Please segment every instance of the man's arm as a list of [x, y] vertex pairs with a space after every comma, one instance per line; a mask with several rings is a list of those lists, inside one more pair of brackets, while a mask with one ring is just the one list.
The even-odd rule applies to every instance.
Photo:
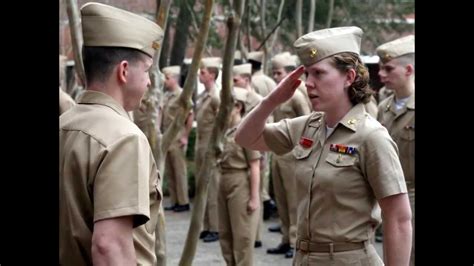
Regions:
[[94, 228], [92, 238], [92, 260], [94, 265], [136, 265], [137, 262], [133, 242], [133, 216], [124, 216], [115, 218], [100, 220], [94, 223]]
[[386, 265], [393, 266], [399, 266], [397, 265], [405, 266], [409, 264], [410, 255], [412, 240], [411, 211], [408, 197], [406, 193], [403, 193], [386, 197], [379, 200], [379, 203], [382, 211], [384, 243], [383, 242], [384, 250], [384, 260]]

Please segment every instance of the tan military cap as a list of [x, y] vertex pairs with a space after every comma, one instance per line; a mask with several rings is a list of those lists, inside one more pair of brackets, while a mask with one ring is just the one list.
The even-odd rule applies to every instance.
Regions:
[[153, 57], [155, 50], [160, 47], [163, 37], [163, 30], [155, 23], [141, 16], [124, 10], [100, 3], [90, 2], [82, 6], [81, 11], [84, 46], [124, 47], [137, 49]]
[[233, 96], [236, 101], [242, 101], [244, 103], [246, 102], [248, 94], [248, 90], [240, 87], [234, 87], [232, 92]]
[[376, 48], [376, 51], [379, 57], [382, 62], [387, 62], [397, 57], [407, 54], [413, 53], [415, 52], [414, 43], [414, 35], [407, 35], [409, 36], [402, 37], [384, 44], [383, 44]]
[[251, 75], [252, 73], [252, 65], [248, 63], [245, 64], [237, 65], [233, 67], [233, 75], [242, 75], [246, 74]]
[[295, 41], [293, 45], [302, 64], [309, 66], [321, 60], [333, 55], [345, 52], [350, 52], [358, 54], [360, 53], [360, 45], [363, 32], [360, 28], [353, 26], [347, 27], [339, 27], [320, 30], [309, 33], [302, 36]]
[[202, 58], [201, 61], [201, 67], [212, 68], [218, 68], [218, 70], [221, 66], [222, 60], [220, 57], [208, 57], [206, 58]]
[[251, 60], [262, 63], [264, 54], [262, 51], [254, 51], [249, 53], [248, 54], [248, 60]]
[[180, 66], [174, 65], [176, 66], [172, 66], [164, 67], [162, 70], [163, 73], [166, 74], [179, 75], [180, 73]]
[[284, 52], [274, 56], [271, 60], [272, 66], [272, 68], [281, 68], [289, 66], [293, 66], [296, 67], [296, 61], [295, 61], [293, 56], [288, 52]]

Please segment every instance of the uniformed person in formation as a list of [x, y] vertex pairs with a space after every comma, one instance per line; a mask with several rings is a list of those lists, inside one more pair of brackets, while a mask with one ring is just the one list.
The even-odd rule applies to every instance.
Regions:
[[[381, 62], [379, 73], [380, 79], [384, 83], [386, 88], [391, 90], [395, 93], [382, 101], [379, 105], [378, 118], [379, 122], [387, 128], [389, 133], [399, 148], [400, 160], [404, 174], [412, 211], [412, 224], [414, 232], [415, 214], [415, 206], [415, 139], [415, 66], [414, 35], [409, 35], [381, 45], [376, 50]], [[410, 265], [414, 265], [414, 239], [413, 237], [412, 251], [410, 261]]]
[[[165, 177], [168, 178], [169, 183], [168, 187], [172, 204], [173, 205], [163, 208], [166, 210], [172, 210], [176, 212], [188, 211], [190, 209], [189, 202], [187, 173], [185, 157], [189, 134], [192, 128], [193, 116], [192, 110], [187, 116], [183, 130], [178, 133], [179, 137], [170, 147], [166, 156]], [[163, 113], [161, 131], [164, 132], [169, 128], [176, 116], [179, 109], [179, 104], [177, 101], [183, 89], [179, 86], [180, 74], [180, 66], [170, 66], [161, 69], [165, 76], [164, 84], [166, 89], [163, 100]]]
[[60, 115], [75, 105], [75, 102], [69, 94], [64, 91], [64, 90], [66, 86], [65, 75], [66, 59], [68, 59], [64, 56], [60, 55], [59, 58], [59, 66], [60, 64], [59, 71], [59, 115]]
[[266, 96], [271, 90], [275, 88], [276, 84], [271, 78], [264, 73], [261, 68], [263, 63], [264, 57], [264, 53], [261, 51], [253, 51], [248, 54], [248, 61], [252, 66], [252, 86], [258, 94], [262, 96]]
[[[203, 163], [212, 132], [213, 125], [218, 113], [220, 102], [219, 92], [217, 91], [216, 84], [222, 59], [218, 57], [202, 58], [199, 75], [199, 81], [204, 85], [205, 89], [203, 93], [199, 95], [196, 104], [196, 113], [197, 131], [195, 159], [196, 172], [198, 174]], [[218, 186], [218, 171], [212, 170], [209, 183], [207, 202], [204, 214], [203, 230], [200, 234], [200, 238], [205, 242], [211, 242], [219, 240], [218, 231], [217, 200]], [[210, 163], [215, 165], [216, 161]], [[214, 169], [215, 167], [210, 168]]]
[[75, 102], [70, 95], [65, 92], [60, 86], [59, 89], [59, 113], [60, 115], [71, 108], [75, 105]]
[[246, 112], [245, 108], [248, 91], [242, 89], [234, 90], [234, 107], [230, 115], [230, 125], [224, 136], [223, 147], [223, 152], [218, 160], [219, 169], [221, 173], [219, 185], [218, 204], [219, 226], [219, 239], [222, 252], [224, 259], [227, 265], [253, 265], [253, 252], [257, 226], [259, 221], [260, 193], [260, 153], [257, 151], [246, 149], [236, 144], [234, 140], [235, 131], [237, 126]]
[[[293, 152], [296, 158], [296, 173], [298, 210], [296, 252], [293, 265], [384, 265], [381, 259], [370, 241], [376, 227], [380, 224], [382, 210], [385, 227], [384, 259], [387, 265], [408, 265], [411, 246], [411, 214], [406, 186], [396, 146], [385, 128], [365, 111], [363, 105], [370, 97], [368, 72], [359, 57], [362, 29], [350, 26], [315, 31], [302, 36], [293, 45], [304, 67], [300, 67], [291, 73], [250, 113], [243, 119], [236, 132], [236, 142], [247, 148], [259, 150], [271, 150], [278, 154]], [[265, 119], [275, 108], [289, 99], [299, 84], [298, 78], [304, 71], [307, 75], [306, 86], [315, 112], [308, 115], [265, 125]]]
[[[290, 152], [283, 155], [273, 155], [271, 164], [272, 170], [272, 176], [274, 193], [281, 225], [280, 229], [282, 236], [280, 244], [275, 248], [266, 249], [268, 254], [285, 254], [285, 258], [292, 258], [294, 254], [294, 249], [296, 241], [296, 226], [297, 214], [296, 185], [295, 172], [296, 160], [294, 154]], [[277, 122], [287, 118], [293, 118], [310, 114], [311, 110], [307, 103], [309, 99], [297, 88], [294, 94], [290, 99], [279, 106], [273, 112], [274, 121]], [[274, 56], [271, 61], [272, 65], [273, 77], [278, 84], [292, 71], [296, 68], [296, 63], [290, 53], [286, 52]]]
[[[244, 103], [246, 112], [247, 113], [257, 106], [263, 97], [255, 91], [255, 89], [252, 85], [252, 66], [249, 62], [245, 64], [237, 65], [233, 67], [233, 79], [235, 90], [241, 90], [242, 88], [247, 91], [246, 95], [246, 99]], [[261, 153], [260, 162], [260, 174], [261, 178], [260, 187], [260, 197], [264, 207], [271, 199], [268, 192], [269, 180], [268, 154]], [[259, 223], [257, 227], [257, 233], [255, 243], [255, 247], [262, 247], [262, 242], [261, 231], [263, 227], [264, 212], [264, 208], [259, 209], [260, 215]], [[268, 119], [267, 122], [272, 122], [272, 119]]]
[[150, 84], [150, 80], [148, 72], [153, 62], [152, 56], [162, 42], [163, 30], [153, 22], [143, 17], [108, 5], [91, 2], [82, 6], [81, 11], [83, 38], [84, 36], [83, 59], [87, 82], [87, 89], [79, 98], [75, 106], [60, 116], [60, 169], [59, 256], [61, 265], [156, 265], [155, 246], [155, 230], [158, 212], [161, 202], [161, 181], [150, 146], [145, 135], [131, 120], [127, 112], [138, 108], [141, 99]]

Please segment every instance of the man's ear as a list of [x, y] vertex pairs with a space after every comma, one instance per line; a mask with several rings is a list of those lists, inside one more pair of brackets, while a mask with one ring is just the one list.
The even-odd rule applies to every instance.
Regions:
[[116, 72], [117, 78], [121, 83], [125, 83], [127, 82], [129, 67], [129, 62], [125, 60], [122, 60], [118, 65], [116, 68]]
[[413, 75], [414, 71], [414, 66], [411, 64], [407, 64], [405, 67], [406, 72], [406, 76], [410, 76]]

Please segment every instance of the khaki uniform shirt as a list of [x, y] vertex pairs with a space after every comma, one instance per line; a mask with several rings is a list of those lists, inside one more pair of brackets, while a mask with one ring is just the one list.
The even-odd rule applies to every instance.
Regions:
[[377, 119], [378, 109], [376, 101], [374, 97], [372, 95], [368, 103], [364, 104], [365, 110], [368, 113], [374, 118]]
[[251, 80], [251, 85], [257, 93], [264, 97], [269, 94], [270, 91], [274, 89], [276, 85], [275, 81], [266, 75], [264, 74], [262, 70], [259, 70], [252, 75]]
[[220, 166], [223, 171], [226, 169], [249, 169], [250, 166], [248, 162], [258, 159], [262, 156], [260, 152], [244, 148], [236, 143], [234, 138], [236, 133], [237, 127], [232, 128], [228, 129], [224, 136], [223, 145], [224, 145], [224, 149], [218, 162]]
[[220, 103], [220, 99], [215, 88], [210, 94], [206, 90], [201, 94], [196, 103], [196, 110], [197, 132], [197, 148], [206, 148], [209, 141], [215, 119], [216, 119]]
[[60, 88], [59, 89], [59, 111], [60, 115], [71, 108], [75, 105], [75, 102], [70, 95], [65, 92]]
[[390, 96], [379, 104], [378, 120], [382, 125], [386, 127], [389, 133], [397, 145], [399, 150], [401, 163], [407, 183], [408, 188], [414, 188], [415, 176], [415, 99], [415, 95], [412, 94], [404, 107], [397, 111], [395, 108], [395, 99], [394, 95]]
[[[361, 242], [369, 239], [375, 228], [381, 223], [381, 215], [377, 200], [388, 196], [407, 192], [401, 166], [399, 161], [397, 148], [384, 127], [364, 111], [364, 104], [358, 104], [347, 113], [338, 124], [327, 140], [325, 136], [326, 128], [324, 114], [320, 112], [313, 112], [312, 114], [291, 119], [286, 119], [274, 124], [266, 125], [263, 135], [267, 146], [277, 154], [283, 154], [292, 150], [296, 158], [296, 175], [298, 200], [298, 208], [297, 213], [298, 219], [297, 237], [315, 242]], [[356, 150], [351, 154], [346, 150]]]
[[142, 131], [130, 120], [126, 111], [113, 98], [100, 92], [86, 91], [79, 97], [77, 106], [60, 117], [60, 163], [59, 167], [60, 181], [59, 187], [60, 191], [60, 234], [59, 241], [61, 265], [92, 265], [91, 245], [94, 223], [100, 220], [133, 215], [133, 240], [138, 264], [150, 265], [156, 263], [155, 250], [155, 230], [161, 198], [161, 180], [148, 142]]

